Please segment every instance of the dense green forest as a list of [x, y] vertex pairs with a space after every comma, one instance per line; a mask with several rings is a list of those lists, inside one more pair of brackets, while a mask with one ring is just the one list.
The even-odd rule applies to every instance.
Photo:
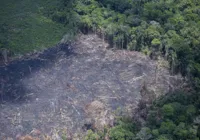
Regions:
[[[144, 105], [141, 110], [147, 108], [146, 114], [144, 115], [145, 125], [141, 125], [134, 121], [129, 119], [120, 119], [116, 126], [110, 129], [105, 129], [105, 132], [99, 132], [89, 131], [85, 139], [90, 140], [104, 139], [108, 136], [110, 140], [199, 140], [200, 134], [200, 98], [199, 94], [200, 88], [200, 0], [59, 0], [52, 2], [47, 0], [39, 1], [32, 1], [32, 4], [36, 6], [26, 11], [20, 11], [20, 7], [27, 1], [18, 2], [10, 0], [15, 3], [15, 6], [1, 2], [0, 6], [3, 10], [0, 14], [1, 19], [0, 22], [0, 48], [9, 50], [16, 54], [29, 52], [35, 49], [40, 49], [54, 45], [65, 35], [67, 41], [80, 32], [87, 34], [91, 32], [97, 34], [109, 42], [110, 47], [121, 49], [127, 49], [131, 51], [140, 51], [156, 60], [158, 57], [162, 57], [169, 61], [171, 74], [181, 73], [189, 81], [193, 88], [190, 93], [182, 92], [175, 92], [159, 98], [149, 107]], [[10, 10], [13, 12], [8, 12]]]

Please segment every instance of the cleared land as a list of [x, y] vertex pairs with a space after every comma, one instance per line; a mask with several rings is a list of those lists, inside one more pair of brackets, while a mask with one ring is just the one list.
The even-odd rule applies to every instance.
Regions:
[[0, 91], [1, 96], [0, 117], [0, 137], [14, 137], [26, 134], [35, 135], [34, 130], [37, 129], [43, 134], [47, 134], [53, 137], [58, 133], [67, 133], [68, 137], [76, 132], [83, 132], [90, 128], [95, 127], [101, 130], [104, 125], [113, 125], [113, 118], [116, 114], [117, 109], [122, 115], [125, 111], [131, 114], [141, 98], [141, 97], [150, 99], [165, 93], [177, 86], [177, 83], [181, 84], [179, 78], [170, 76], [168, 70], [162, 61], [154, 61], [139, 52], [133, 52], [122, 50], [106, 49], [106, 45], [99, 37], [93, 35], [80, 35], [76, 42], [70, 45], [62, 44], [39, 53], [34, 54], [12, 62], [9, 65], [0, 67], [0, 78], [1, 82]]

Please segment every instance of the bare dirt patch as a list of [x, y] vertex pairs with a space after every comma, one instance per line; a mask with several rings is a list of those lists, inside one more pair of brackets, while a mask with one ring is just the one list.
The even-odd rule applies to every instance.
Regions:
[[[0, 67], [0, 80], [1, 84], [0, 89], [1, 95], [0, 118], [0, 138], [7, 137], [15, 138], [20, 135], [31, 134], [32, 136], [34, 130], [39, 130], [39, 132], [54, 137], [60, 137], [55, 134], [64, 133], [71, 135], [77, 132], [83, 132], [87, 129], [95, 128], [100, 129], [106, 125], [113, 125], [113, 119], [115, 115], [115, 110], [120, 108], [122, 115], [124, 111], [131, 113], [137, 105], [142, 95], [149, 98], [154, 98], [171, 90], [180, 82], [180, 78], [170, 76], [166, 65], [162, 66], [164, 61], [154, 61], [139, 52], [133, 52], [122, 50], [106, 49], [105, 44], [101, 39], [94, 35], [81, 35], [77, 41], [71, 45], [65, 45], [63, 44], [40, 53], [35, 54], [24, 59], [13, 61], [10, 65]], [[149, 92], [143, 92], [144, 89]]]

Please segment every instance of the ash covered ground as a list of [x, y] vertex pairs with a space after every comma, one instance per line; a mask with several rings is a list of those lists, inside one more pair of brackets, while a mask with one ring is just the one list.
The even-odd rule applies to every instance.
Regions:
[[[93, 127], [100, 129], [106, 125], [112, 126], [116, 110], [120, 109], [124, 112], [131, 114], [136, 107], [140, 99], [144, 96], [150, 98], [154, 98], [169, 91], [179, 83], [179, 79], [169, 75], [168, 68], [165, 67], [165, 61], [154, 61], [139, 52], [110, 49], [106, 49], [106, 44], [101, 39], [94, 35], [81, 35], [76, 42], [70, 45], [62, 44], [39, 53], [34, 54], [12, 62], [5, 66], [0, 66], [0, 80], [1, 84], [0, 89], [1, 98], [0, 115], [0, 140], [4, 137], [11, 137], [15, 139], [19, 135], [32, 134], [36, 129], [42, 133], [51, 136], [60, 133], [66, 133], [71, 136], [77, 132], [83, 132]], [[145, 96], [142, 92], [145, 85], [147, 92], [151, 96]]]

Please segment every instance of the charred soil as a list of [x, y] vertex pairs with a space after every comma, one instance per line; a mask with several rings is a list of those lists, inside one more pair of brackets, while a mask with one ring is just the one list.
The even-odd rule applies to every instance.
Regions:
[[22, 59], [16, 60], [5, 66], [0, 66], [0, 80], [1, 84], [0, 89], [1, 100], [0, 113], [0, 140], [4, 137], [11, 137], [15, 139], [18, 136], [27, 134], [34, 135], [36, 130], [40, 132], [38, 135], [42, 133], [53, 137], [55, 134], [64, 132], [70, 135], [77, 133], [81, 133], [89, 129], [95, 128], [101, 130], [105, 125], [112, 126], [116, 110], [121, 110], [121, 114], [126, 113], [131, 115], [138, 104], [141, 98], [148, 98], [144, 100], [150, 101], [163, 94], [181, 85], [180, 77], [176, 76], [170, 76], [167, 64], [164, 60], [155, 61], [138, 52], [122, 50], [107, 49], [106, 44], [99, 37], [93, 35], [80, 35], [76, 42], [70, 45], [62, 44], [39, 53], [37, 53]]

